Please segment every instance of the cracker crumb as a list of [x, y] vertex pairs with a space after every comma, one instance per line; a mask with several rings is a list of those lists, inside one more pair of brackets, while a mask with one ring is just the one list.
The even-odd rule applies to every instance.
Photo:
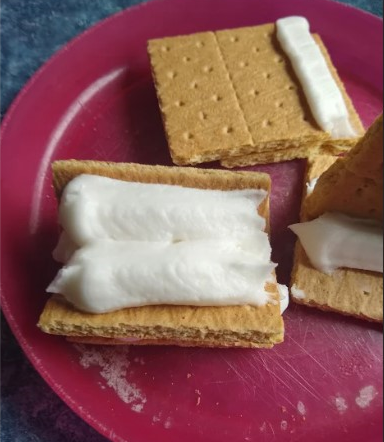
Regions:
[[377, 389], [373, 386], [368, 386], [363, 388], [359, 391], [359, 395], [360, 396], [356, 397], [355, 401], [358, 406], [363, 409], [368, 408], [373, 400], [378, 394]]
[[340, 414], [342, 414], [346, 412], [348, 408], [348, 405], [346, 401], [343, 397], [339, 396], [337, 396], [334, 398], [334, 402], [337, 409]]
[[297, 405], [297, 409], [300, 415], [305, 416], [307, 412], [306, 409], [306, 408], [303, 402], [301, 401], [299, 401]]

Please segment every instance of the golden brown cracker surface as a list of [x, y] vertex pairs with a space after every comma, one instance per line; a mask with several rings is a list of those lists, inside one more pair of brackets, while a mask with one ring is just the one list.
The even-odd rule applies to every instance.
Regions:
[[[207, 346], [222, 346], [269, 347], [276, 343], [282, 342], [284, 330], [276, 284], [268, 284], [267, 288], [277, 302], [261, 307], [246, 306], [216, 307], [163, 306], [153, 306], [125, 309], [111, 313], [99, 314], [89, 314], [76, 310], [59, 296], [53, 296], [49, 299], [39, 320], [39, 327], [45, 332], [77, 337], [80, 339], [136, 337], [142, 340], [139, 344], [150, 342], [201, 346], [205, 341]], [[266, 174], [250, 172], [236, 172], [131, 164], [68, 160], [53, 163], [54, 183], [56, 194], [60, 196], [66, 184], [77, 175], [84, 173], [106, 176], [131, 181], [179, 185], [187, 187], [228, 190], [252, 188], [270, 190], [270, 178]], [[268, 197], [259, 208], [259, 213], [266, 218], [268, 227], [269, 221]]]
[[245, 166], [260, 164], [267, 164], [275, 162], [289, 161], [295, 159], [303, 159], [319, 155], [326, 156], [332, 159], [332, 155], [338, 155], [350, 148], [346, 146], [328, 145], [322, 145], [316, 144], [314, 145], [303, 145], [270, 151], [251, 154], [244, 156], [235, 157], [235, 156], [222, 159], [219, 164], [227, 168], [231, 168]]
[[[241, 165], [281, 161], [282, 150], [290, 148], [289, 158], [299, 158], [303, 156], [303, 146], [310, 154], [318, 146], [326, 143], [332, 147], [324, 153], [329, 153], [333, 146], [354, 144], [357, 140], [331, 140], [330, 136], [319, 128], [312, 115], [301, 87], [288, 59], [277, 41], [274, 24], [153, 40], [149, 41], [148, 48], [161, 111], [173, 161], [179, 165], [192, 164], [221, 159], [223, 165], [230, 167], [232, 157], [241, 157]], [[362, 124], [319, 36], [314, 35], [316, 40], [343, 95], [350, 114], [351, 124], [361, 136], [363, 129]], [[280, 152], [274, 157], [275, 150]], [[169, 72], [174, 74], [171, 79]]]
[[185, 37], [176, 37], [150, 41], [148, 47], [163, 120], [172, 158], [176, 164], [193, 164], [219, 159], [223, 153], [239, 146], [252, 144], [252, 139], [227, 71], [214, 33], [208, 32]]
[[[383, 141], [382, 116], [376, 121], [348, 155], [337, 161], [321, 175], [313, 193], [305, 200], [305, 210], [309, 219], [315, 218], [327, 211], [339, 211], [354, 216], [366, 218], [372, 218], [383, 221]], [[315, 163], [322, 160], [309, 161]]]

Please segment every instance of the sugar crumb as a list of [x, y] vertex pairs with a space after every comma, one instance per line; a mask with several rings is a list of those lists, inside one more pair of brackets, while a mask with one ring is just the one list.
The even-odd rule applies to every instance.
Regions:
[[297, 405], [297, 409], [300, 415], [305, 416], [307, 412], [306, 409], [306, 408], [303, 402], [301, 401], [299, 401]]
[[360, 408], [365, 409], [369, 407], [371, 403], [378, 394], [377, 389], [373, 386], [368, 386], [363, 388], [359, 391], [359, 395], [355, 400], [356, 403]]
[[342, 414], [346, 412], [348, 408], [348, 405], [346, 401], [343, 397], [339, 396], [336, 396], [334, 399], [334, 403], [338, 411]]

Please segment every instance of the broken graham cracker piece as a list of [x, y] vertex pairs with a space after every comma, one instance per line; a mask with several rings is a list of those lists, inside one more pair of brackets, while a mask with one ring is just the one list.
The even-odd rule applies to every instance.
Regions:
[[[162, 345], [170, 343], [183, 346], [230, 347], [270, 347], [283, 341], [284, 327], [280, 311], [279, 293], [276, 284], [268, 283], [267, 288], [276, 302], [260, 307], [249, 306], [209, 307], [176, 306], [172, 305], [150, 306], [122, 309], [111, 313], [95, 314], [80, 312], [65, 301], [63, 297], [55, 295], [49, 299], [39, 320], [39, 328], [48, 333], [64, 335], [77, 342], [121, 343], [120, 339], [133, 337], [140, 340], [133, 345], [155, 344]], [[234, 190], [239, 189], [259, 189], [270, 190], [270, 179], [268, 175], [258, 173], [221, 171], [132, 164], [69, 160], [56, 162], [53, 166], [55, 191], [59, 198], [67, 182], [83, 173], [112, 177], [123, 180], [150, 183], [169, 184], [208, 189]], [[269, 214], [268, 197], [259, 207], [259, 212], [269, 224]]]
[[[305, 184], [320, 176], [313, 192], [308, 197], [306, 184], [304, 188], [301, 216], [301, 222], [313, 219], [327, 211], [338, 211], [362, 218], [375, 218], [382, 222], [383, 203], [382, 170], [382, 134], [382, 117], [380, 117], [368, 131], [366, 135], [356, 146], [345, 159], [339, 159], [321, 156], [310, 158], [308, 162]], [[292, 299], [297, 303], [377, 322], [383, 322], [383, 274], [379, 273], [349, 268], [336, 269], [332, 274], [325, 274], [313, 267], [299, 239], [296, 244], [291, 283], [291, 289]], [[350, 169], [358, 171], [361, 176], [355, 175]], [[380, 185], [374, 180], [382, 181]]]
[[[332, 140], [328, 134], [319, 128], [312, 115], [299, 82], [293, 71], [290, 62], [277, 41], [274, 23], [261, 26], [175, 37], [149, 41], [148, 46], [153, 75], [170, 150], [173, 161], [181, 165], [220, 160], [225, 167], [255, 164], [307, 156], [320, 146], [327, 145], [323, 153], [340, 153], [356, 143], [356, 139]], [[359, 135], [363, 133], [363, 127], [320, 38], [314, 36], [341, 91], [349, 111], [351, 124]], [[282, 152], [286, 149], [290, 149], [289, 155]], [[280, 152], [274, 157], [273, 152]]]
[[346, 157], [338, 159], [332, 166], [327, 169], [319, 179], [313, 192], [305, 201], [305, 212], [308, 219], [313, 219], [328, 211], [338, 211], [353, 216], [365, 218], [372, 218], [383, 221], [383, 118], [381, 115], [369, 129], [365, 135]]

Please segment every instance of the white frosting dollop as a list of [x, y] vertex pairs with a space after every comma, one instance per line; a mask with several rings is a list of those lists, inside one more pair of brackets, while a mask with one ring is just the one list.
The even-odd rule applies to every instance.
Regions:
[[313, 221], [296, 224], [290, 226], [291, 230], [298, 236], [303, 247], [309, 259], [314, 267], [323, 272], [329, 274], [338, 268], [351, 268], [383, 273], [383, 233], [382, 226], [375, 221], [359, 219], [338, 213], [326, 213]]
[[221, 238], [242, 238], [252, 236], [254, 232], [265, 228], [265, 219], [257, 213], [257, 208], [267, 195], [266, 190], [244, 190], [228, 191], [197, 189], [171, 185], [149, 184], [122, 181], [99, 176], [87, 175], [80, 175], [68, 183], [63, 193], [59, 210], [59, 221], [68, 237], [79, 246], [101, 239], [159, 241], [178, 241]]
[[[92, 175], [80, 175], [68, 183], [62, 196], [59, 211], [63, 232], [54, 253], [56, 260], [66, 263], [46, 291], [61, 294], [78, 309], [94, 313], [102, 313], [129, 307], [164, 304], [208, 306], [239, 305], [246, 304], [260, 306], [269, 302], [277, 302], [265, 290], [266, 283], [274, 279], [272, 274], [276, 266], [271, 261], [271, 248], [265, 228], [265, 219], [258, 214], [258, 208], [267, 195], [267, 191], [254, 189], [233, 191], [205, 190], [168, 185], [133, 183]], [[284, 292], [282, 303], [286, 304]]]
[[280, 19], [276, 22], [277, 30], [277, 37], [284, 51], [290, 59], [294, 70], [301, 84], [311, 110], [314, 117], [320, 127], [325, 131], [331, 134], [332, 138], [338, 139], [356, 137], [356, 133], [351, 124], [349, 118], [349, 113], [342, 94], [328, 67], [325, 59], [319, 47], [310, 32], [310, 26], [308, 21], [303, 17], [292, 16]]
[[242, 305], [246, 304], [259, 306], [268, 303], [270, 296], [265, 289], [265, 282], [275, 267], [270, 261], [271, 250], [267, 236], [260, 232], [253, 237], [242, 241], [226, 239], [221, 240], [182, 241], [177, 243], [161, 242], [102, 240], [88, 244], [76, 251], [68, 263], [60, 272], [48, 288], [49, 292], [61, 294], [78, 309], [94, 313], [102, 313], [128, 307], [163, 304], [209, 306]]

